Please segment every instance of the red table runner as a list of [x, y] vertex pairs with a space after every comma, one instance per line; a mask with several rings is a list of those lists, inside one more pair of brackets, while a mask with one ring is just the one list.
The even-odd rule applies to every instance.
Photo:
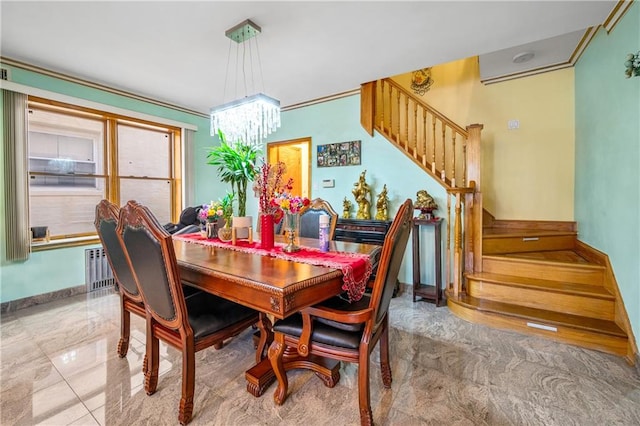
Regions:
[[302, 247], [296, 253], [288, 253], [281, 250], [286, 244], [276, 243], [273, 249], [267, 250], [261, 248], [259, 242], [250, 243], [245, 240], [237, 240], [236, 245], [216, 239], [208, 239], [199, 233], [174, 235], [173, 238], [192, 243], [266, 256], [319, 266], [341, 269], [343, 276], [343, 288], [348, 294], [350, 301], [357, 301], [361, 299], [372, 271], [372, 265], [369, 255], [359, 253], [341, 252], [323, 252], [318, 249]]

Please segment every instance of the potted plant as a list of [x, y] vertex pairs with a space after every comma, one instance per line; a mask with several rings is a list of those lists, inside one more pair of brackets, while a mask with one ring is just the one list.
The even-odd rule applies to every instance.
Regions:
[[233, 191], [238, 196], [238, 216], [242, 217], [246, 215], [247, 187], [248, 183], [254, 180], [256, 174], [255, 163], [258, 154], [260, 150], [257, 146], [239, 141], [232, 143], [228, 143], [223, 132], [219, 130], [218, 133], [221, 143], [219, 146], [211, 148], [207, 156], [208, 160], [207, 163], [217, 167], [218, 174], [222, 182], [230, 183]]

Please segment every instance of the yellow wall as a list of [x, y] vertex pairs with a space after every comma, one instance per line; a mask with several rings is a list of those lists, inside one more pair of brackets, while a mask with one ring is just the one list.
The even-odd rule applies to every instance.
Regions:
[[[474, 57], [432, 67], [431, 73], [434, 83], [421, 99], [463, 127], [473, 123], [483, 123], [481, 185], [485, 208], [498, 219], [525, 220], [574, 220], [574, 145], [575, 141], [574, 120], [574, 69], [570, 68], [488, 85], [480, 84], [477, 58]], [[410, 87], [411, 73], [392, 77], [406, 88]], [[519, 130], [508, 130], [508, 120], [519, 120]]]

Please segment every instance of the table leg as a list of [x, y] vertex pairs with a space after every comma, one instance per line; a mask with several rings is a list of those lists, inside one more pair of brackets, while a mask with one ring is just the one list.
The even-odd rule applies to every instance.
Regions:
[[[333, 360], [313, 355], [306, 357], [299, 356], [295, 348], [287, 348], [283, 361], [285, 371], [303, 368], [313, 370], [326, 386], [333, 387], [337, 384], [340, 378], [340, 361]], [[256, 397], [261, 396], [265, 391], [275, 380], [275, 375], [268, 358], [264, 358], [244, 374], [247, 381], [247, 391]]]
[[256, 364], [260, 363], [262, 359], [267, 358], [267, 351], [266, 351], [273, 340], [272, 324], [267, 314], [261, 312], [259, 315], [258, 327], [260, 332], [259, 335], [259, 339], [256, 346]]

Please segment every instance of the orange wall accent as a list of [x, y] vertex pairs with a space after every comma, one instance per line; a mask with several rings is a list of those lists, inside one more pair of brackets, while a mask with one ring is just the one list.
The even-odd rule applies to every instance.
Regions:
[[[434, 83], [421, 99], [463, 127], [473, 123], [484, 124], [482, 135], [482, 189], [485, 208], [498, 219], [574, 221], [574, 152], [575, 144], [574, 69], [570, 68], [488, 85], [480, 83], [477, 57], [472, 57], [432, 67], [431, 72]], [[393, 77], [394, 81], [410, 89], [411, 72]], [[508, 130], [509, 120], [519, 120], [519, 129]]]

